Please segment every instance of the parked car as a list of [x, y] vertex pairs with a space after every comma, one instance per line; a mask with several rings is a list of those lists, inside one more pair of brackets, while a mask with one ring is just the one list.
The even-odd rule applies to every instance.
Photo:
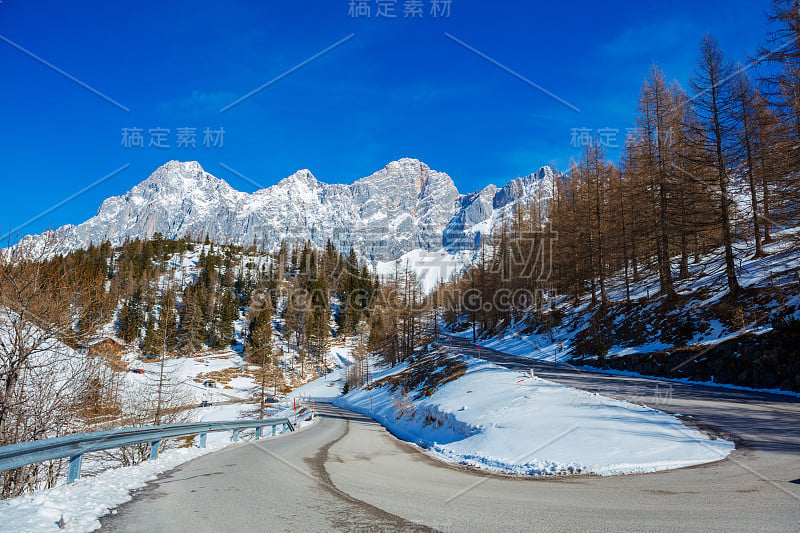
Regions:
[[134, 369], [129, 369], [130, 372], [137, 374], [145, 374], [145, 371], [142, 369], [136, 368], [132, 368]]
[[199, 406], [199, 407], [203, 408], [210, 407], [213, 405], [212, 402], [208, 401], [202, 401]]

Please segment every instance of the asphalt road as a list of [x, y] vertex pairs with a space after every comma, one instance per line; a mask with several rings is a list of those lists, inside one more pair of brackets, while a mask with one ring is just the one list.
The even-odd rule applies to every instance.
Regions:
[[[728, 459], [714, 464], [652, 474], [612, 477], [581, 476], [551, 479], [529, 479], [487, 475], [441, 463], [416, 448], [396, 439], [371, 419], [325, 405], [316, 424], [289, 436], [235, 445], [220, 452], [198, 458], [166, 474], [102, 521], [103, 530], [156, 532], [343, 531], [447, 530], [459, 531], [800, 531], [800, 403], [796, 398], [680, 384], [668, 384], [647, 379], [610, 376], [524, 360], [481, 349], [479, 356], [522, 371], [533, 367], [539, 376], [615, 397], [623, 398], [692, 417], [691, 423], [731, 435], [739, 446]], [[478, 355], [477, 348], [456, 339], [453, 349]]]

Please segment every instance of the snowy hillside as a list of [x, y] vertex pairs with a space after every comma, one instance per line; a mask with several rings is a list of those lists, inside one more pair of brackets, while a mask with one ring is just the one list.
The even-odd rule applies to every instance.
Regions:
[[[659, 295], [657, 271], [643, 269], [641, 279], [630, 284], [630, 302], [626, 302], [626, 290], [623, 272], [617, 272], [607, 280], [609, 304], [605, 310], [593, 306], [589, 293], [577, 299], [561, 296], [555, 298], [543, 317], [525, 315], [495, 332], [477, 331], [479, 345], [522, 357], [626, 371], [671, 379], [720, 383], [753, 388], [800, 392], [800, 365], [790, 352], [797, 347], [793, 326], [800, 318], [800, 252], [797, 245], [800, 229], [792, 228], [774, 233], [775, 241], [764, 246], [765, 257], [756, 257], [753, 244], [741, 243], [737, 250], [737, 273], [743, 290], [739, 300], [732, 302], [727, 291], [723, 258], [717, 249], [689, 266], [689, 276], [676, 282], [677, 301], [669, 302]], [[453, 327], [454, 335], [472, 339], [473, 330], [461, 326]]]

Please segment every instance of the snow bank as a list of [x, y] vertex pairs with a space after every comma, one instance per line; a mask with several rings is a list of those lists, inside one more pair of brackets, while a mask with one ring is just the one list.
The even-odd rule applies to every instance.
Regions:
[[0, 532], [23, 532], [53, 531], [59, 528], [57, 524], [63, 517], [65, 530], [75, 532], [93, 531], [100, 528], [99, 517], [107, 514], [113, 508], [131, 500], [131, 491], [144, 487], [148, 481], [156, 479], [159, 473], [169, 470], [186, 461], [222, 448], [223, 444], [217, 442], [204, 449], [188, 448], [169, 450], [162, 453], [157, 461], [147, 461], [135, 466], [107, 470], [95, 476], [78, 479], [75, 483], [37, 492], [31, 495], [0, 501]]
[[[431, 396], [416, 398], [413, 390], [405, 396], [387, 386], [368, 390], [359, 389], [334, 400], [335, 404], [373, 417], [400, 438], [417, 444], [444, 460], [483, 469], [513, 474], [538, 475], [585, 473], [604, 475], [643, 473], [707, 463], [724, 459], [734, 448], [733, 443], [722, 440], [712, 440], [698, 431], [684, 426], [677, 418], [656, 410], [586, 392], [516, 372], [476, 359], [469, 359], [465, 376], [439, 387]], [[331, 387], [317, 387], [317, 392], [327, 392]]]
[[[63, 530], [83, 533], [101, 528], [99, 519], [120, 505], [132, 499], [131, 492], [141, 488], [161, 474], [197, 457], [220, 450], [231, 444], [231, 433], [227, 431], [208, 433], [207, 448], [201, 449], [196, 447], [188, 448], [168, 449], [160, 453], [158, 460], [144, 462], [133, 466], [107, 469], [95, 475], [82, 477], [73, 484], [64, 484], [28, 495], [0, 501], [0, 533], [33, 533], [57, 530], [63, 517]], [[243, 410], [253, 407], [245, 404], [233, 404], [198, 411], [194, 414], [203, 421], [242, 419]], [[292, 417], [293, 412], [289, 404], [283, 403], [266, 416], [271, 417]], [[302, 428], [314, 422], [305, 416], [300, 420], [294, 419], [296, 428]], [[246, 439], [253, 437], [254, 429], [243, 430], [240, 437]]]

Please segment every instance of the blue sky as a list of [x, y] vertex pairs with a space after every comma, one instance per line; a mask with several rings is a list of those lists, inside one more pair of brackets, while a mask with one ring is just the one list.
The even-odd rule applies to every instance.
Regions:
[[[4, 234], [85, 189], [89, 189], [24, 228], [26, 234], [92, 217], [104, 198], [125, 193], [168, 159], [197, 160], [213, 174], [246, 191], [270, 185], [301, 168], [309, 168], [322, 182], [347, 182], [369, 174], [400, 157], [416, 157], [451, 175], [462, 192], [470, 192], [491, 183], [500, 184], [550, 163], [563, 168], [579, 150], [570, 143], [573, 128], [619, 130], [618, 145], [633, 122], [641, 82], [654, 62], [685, 86], [703, 34], [713, 33], [731, 58], [744, 61], [765, 38], [767, 0], [704, 2], [677, 0], [646, 5], [639, 1], [503, 2], [452, 0], [449, 16], [431, 17], [432, 0], [422, 0], [423, 18], [404, 18], [405, 0], [396, 1], [395, 18], [376, 17], [380, 1], [370, 0], [371, 16], [355, 18], [348, 13], [350, 0], [269, 1], [114, 1], [81, 2], [2, 0], [0, 7], [0, 121], [0, 180], [0, 233]], [[225, 112], [219, 110], [352, 34], [351, 38]], [[143, 129], [144, 148], [122, 146], [123, 128]], [[195, 128], [197, 148], [178, 147], [178, 128]], [[203, 146], [205, 130], [224, 131], [222, 146]], [[149, 147], [155, 128], [169, 129], [164, 148]], [[530, 85], [487, 60], [486, 56], [526, 78]], [[123, 165], [125, 170], [89, 187]], [[532, 85], [537, 85], [558, 97], [549, 96]]]

